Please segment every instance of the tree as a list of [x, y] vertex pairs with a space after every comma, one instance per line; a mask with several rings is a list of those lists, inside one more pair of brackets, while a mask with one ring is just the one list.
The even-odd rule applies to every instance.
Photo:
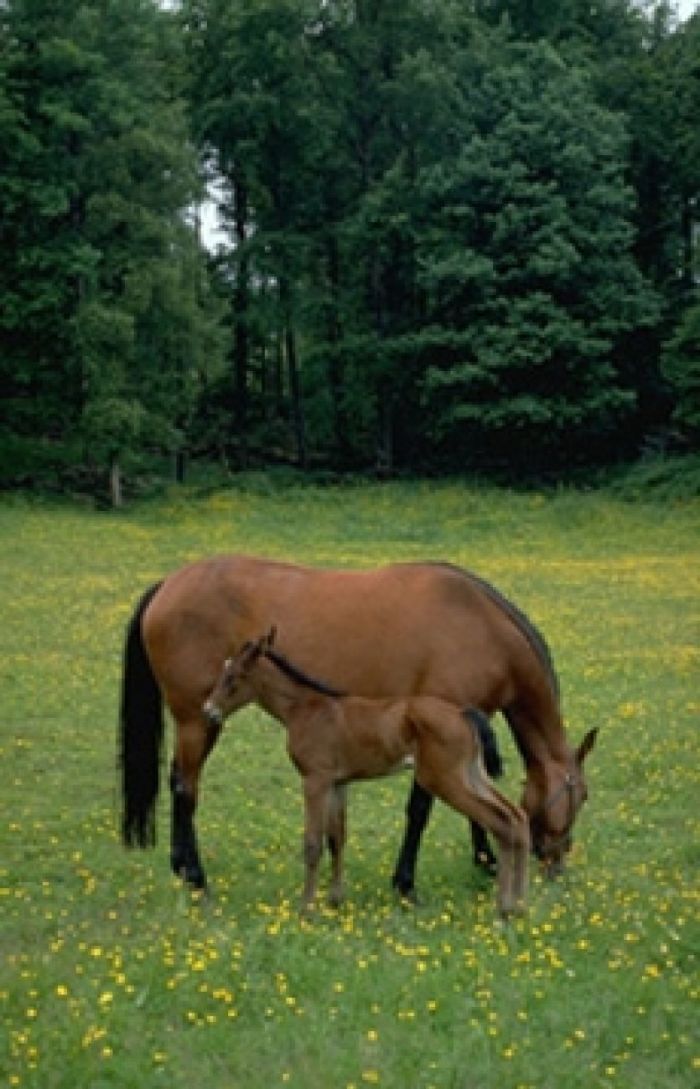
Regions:
[[177, 93], [178, 69], [172, 17], [146, 0], [87, 0], [69, 10], [41, 0], [13, 0], [3, 12], [3, 34], [9, 45], [5, 82], [12, 109], [21, 122], [14, 131], [3, 194], [8, 199], [3, 220], [5, 255], [0, 291], [8, 302], [0, 329], [1, 354], [12, 392], [10, 429], [19, 436], [39, 433], [56, 444], [83, 447], [82, 462], [110, 472], [113, 500], [119, 502], [121, 458], [148, 445], [172, 449], [182, 440], [204, 359], [196, 345], [215, 347], [214, 319], [207, 309], [207, 290], [193, 232], [183, 217], [197, 187], [196, 157], [188, 136], [185, 112]]
[[622, 383], [614, 365], [615, 348], [628, 330], [655, 319], [656, 304], [632, 260], [631, 195], [624, 182], [624, 129], [619, 119], [596, 104], [585, 74], [565, 65], [550, 45], [513, 45], [489, 54], [474, 97], [474, 67], [464, 68], [465, 94], [473, 100], [463, 147], [450, 162], [444, 161], [425, 171], [422, 181], [432, 229], [420, 251], [433, 335], [426, 345], [425, 405], [436, 416], [432, 434], [445, 447], [457, 448], [470, 460], [485, 456], [512, 465], [526, 462], [535, 468], [592, 456], [592, 444], [609, 444], [622, 420], [634, 410], [635, 389]]
[[673, 414], [673, 421], [686, 442], [696, 448], [700, 439], [700, 301], [685, 311], [684, 316], [675, 333], [666, 346], [662, 360], [663, 372], [673, 391], [675, 406]]
[[[265, 390], [269, 359], [284, 360], [286, 400], [297, 462], [306, 463], [306, 438], [298, 346], [301, 300], [298, 289], [308, 262], [309, 238], [320, 215], [316, 185], [323, 153], [323, 131], [316, 83], [308, 65], [307, 40], [313, 29], [314, 5], [295, 0], [255, 0], [251, 3], [223, 3], [218, 0], [191, 0], [182, 6], [191, 59], [193, 109], [196, 132], [219, 176], [226, 181], [229, 198], [223, 210], [232, 227], [235, 244], [226, 264], [232, 291], [233, 357], [229, 443], [245, 461], [245, 442], [255, 411], [255, 382]], [[254, 336], [261, 307], [273, 324], [273, 335], [268, 331], [256, 345]]]
[[314, 45], [318, 64], [328, 64], [319, 82], [334, 105], [331, 171], [326, 172], [329, 213], [326, 225], [327, 273], [315, 281], [325, 305], [322, 320], [313, 327], [314, 346], [307, 358], [311, 412], [335, 419], [334, 457], [345, 463], [373, 464], [379, 472], [391, 472], [415, 447], [415, 428], [418, 423], [418, 361], [414, 338], [424, 319], [424, 297], [419, 284], [416, 247], [420, 211], [417, 182], [420, 166], [451, 145], [451, 74], [461, 41], [468, 35], [472, 17], [449, 4], [435, 5], [416, 0], [383, 0], [377, 3], [326, 3]]

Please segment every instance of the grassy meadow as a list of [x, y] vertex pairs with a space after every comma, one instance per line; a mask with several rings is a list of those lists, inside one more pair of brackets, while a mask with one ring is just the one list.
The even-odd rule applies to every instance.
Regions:
[[[515, 494], [445, 484], [394, 484], [349, 488], [250, 488], [200, 497], [182, 491], [117, 514], [6, 497], [0, 504], [0, 762], [0, 1085], [38, 1089], [123, 1087], [185, 1089], [592, 1089], [686, 1089], [700, 1083], [698, 1020], [700, 917], [699, 706], [700, 702], [700, 504], [623, 503], [601, 493]], [[560, 676], [568, 731], [574, 741], [594, 724], [602, 731], [587, 768], [591, 799], [581, 816], [568, 875], [552, 884], [533, 876], [528, 916], [505, 927], [496, 920], [492, 886], [471, 867], [467, 828], [452, 812], [437, 806], [417, 872], [422, 904], [415, 910], [396, 901], [388, 885], [402, 832], [408, 777], [355, 786], [350, 793], [346, 904], [336, 913], [322, 907], [309, 922], [296, 914], [302, 878], [300, 789], [278, 726], [254, 708], [232, 720], [205, 773], [198, 829], [212, 896], [191, 897], [168, 873], [168, 798], [161, 798], [159, 844], [153, 852], [125, 852], [118, 841], [115, 748], [121, 651], [124, 626], [141, 591], [165, 572], [203, 554], [240, 550], [333, 565], [370, 565], [394, 559], [444, 559], [473, 568], [512, 597], [547, 635]], [[517, 798], [523, 773], [506, 729], [496, 721], [507, 765], [505, 790]]]

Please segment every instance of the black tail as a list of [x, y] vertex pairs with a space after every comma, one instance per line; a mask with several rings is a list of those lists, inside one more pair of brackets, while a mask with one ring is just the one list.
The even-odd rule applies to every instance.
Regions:
[[473, 709], [468, 709], [465, 713], [473, 725], [481, 743], [486, 770], [490, 777], [494, 779], [501, 777], [503, 773], [503, 762], [499, 751], [495, 733], [488, 718], [483, 712]]
[[123, 843], [127, 846], [147, 847], [156, 844], [155, 807], [160, 785], [160, 756], [164, 729], [161, 693], [147, 657], [142, 637], [141, 622], [144, 611], [159, 588], [160, 583], [147, 591], [138, 604], [127, 629], [124, 651], [119, 743], [119, 760], [122, 776], [121, 781], [123, 810], [121, 828]]

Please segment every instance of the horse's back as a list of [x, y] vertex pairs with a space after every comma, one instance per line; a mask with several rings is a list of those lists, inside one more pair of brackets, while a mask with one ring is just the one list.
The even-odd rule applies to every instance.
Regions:
[[472, 704], [490, 712], [515, 700], [523, 661], [530, 670], [537, 669], [537, 654], [506, 610], [473, 579], [460, 569], [442, 564], [408, 563], [363, 570], [317, 568], [241, 555], [215, 557], [188, 565], [168, 576], [144, 615], [144, 635], [153, 666], [175, 715], [182, 704], [195, 709], [212, 686], [224, 659], [275, 625], [279, 649], [309, 674], [346, 691], [371, 697], [430, 693], [463, 706]]

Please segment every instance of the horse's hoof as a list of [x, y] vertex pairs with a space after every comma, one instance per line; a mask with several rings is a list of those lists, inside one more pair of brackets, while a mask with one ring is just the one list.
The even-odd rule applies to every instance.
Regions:
[[498, 863], [496, 858], [492, 855], [480, 851], [474, 855], [474, 865], [484, 873], [491, 877], [495, 877], [498, 869]]
[[518, 918], [521, 918], [527, 914], [527, 904], [523, 901], [519, 901], [506, 907], [499, 906], [499, 921], [506, 924]]
[[174, 858], [171, 862], [171, 869], [175, 876], [181, 879], [183, 883], [193, 891], [198, 892], [207, 892], [207, 883], [206, 876], [203, 870], [198, 866], [181, 862]]
[[180, 876], [186, 888], [194, 895], [202, 897], [208, 895], [209, 892], [207, 880], [203, 874], [191, 875], [183, 873]]
[[394, 879], [392, 883], [392, 887], [397, 894], [400, 903], [405, 906], [415, 907], [419, 905], [419, 901], [415, 886], [412, 885], [408, 886], [406, 885], [402, 886], [401, 882]]
[[557, 859], [555, 860], [541, 860], [539, 870], [542, 877], [551, 881], [563, 876], [566, 870], [566, 867], [563, 859]]

